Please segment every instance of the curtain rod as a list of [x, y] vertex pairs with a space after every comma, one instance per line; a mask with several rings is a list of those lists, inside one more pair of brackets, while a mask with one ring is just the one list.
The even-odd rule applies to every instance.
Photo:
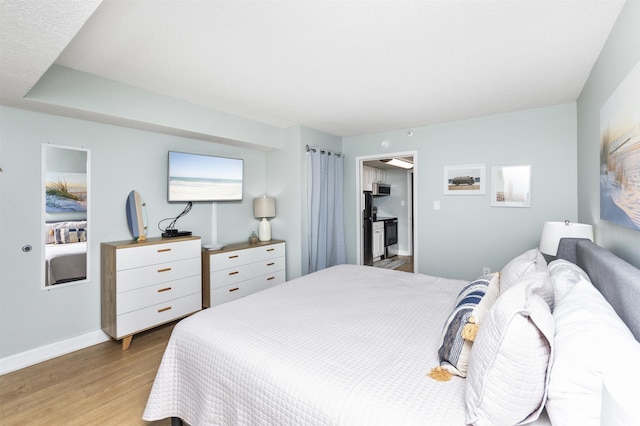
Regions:
[[[325, 151], [328, 155], [330, 155], [334, 154], [335, 155], [339, 158], [344, 156], [344, 154], [339, 152], [335, 153], [330, 152], [332, 151], [327, 151], [323, 149], [320, 149], [320, 153], [325, 155]], [[308, 145], [307, 144], [305, 148], [307, 152], [312, 151], [312, 152], [316, 152], [316, 148], [315, 147], [311, 147]]]

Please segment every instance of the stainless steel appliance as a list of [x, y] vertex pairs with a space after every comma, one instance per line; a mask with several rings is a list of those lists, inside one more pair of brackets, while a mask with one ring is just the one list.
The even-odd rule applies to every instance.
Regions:
[[377, 196], [383, 196], [390, 195], [391, 191], [391, 185], [382, 183], [372, 183], [372, 195]]
[[387, 219], [384, 221], [385, 237], [385, 248], [392, 245], [397, 244], [398, 240], [398, 221], [396, 217], [392, 219]]
[[372, 191], [363, 191], [362, 208], [363, 208], [362, 213], [363, 214], [362, 221], [362, 243], [363, 265], [373, 266], [373, 219], [374, 221], [373, 212], [373, 196]]

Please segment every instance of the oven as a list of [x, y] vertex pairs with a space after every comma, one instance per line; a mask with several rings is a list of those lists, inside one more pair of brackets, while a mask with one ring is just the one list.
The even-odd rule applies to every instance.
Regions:
[[391, 245], [397, 244], [398, 240], [397, 241], [398, 235], [398, 219], [388, 219], [384, 221], [385, 248]]

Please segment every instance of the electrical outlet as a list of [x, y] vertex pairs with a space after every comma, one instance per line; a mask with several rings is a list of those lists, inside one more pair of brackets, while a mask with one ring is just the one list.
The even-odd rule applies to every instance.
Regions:
[[490, 267], [483, 267], [483, 275], [487, 275], [491, 273], [491, 271]]

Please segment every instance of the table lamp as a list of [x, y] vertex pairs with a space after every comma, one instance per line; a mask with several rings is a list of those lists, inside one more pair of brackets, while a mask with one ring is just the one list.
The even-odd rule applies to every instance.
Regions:
[[541, 253], [552, 256], [556, 256], [560, 239], [563, 238], [583, 238], [593, 241], [593, 230], [591, 225], [578, 223], [574, 223], [566, 219], [564, 222], [545, 222], [543, 228], [539, 248]]
[[271, 227], [267, 218], [275, 217], [275, 200], [276, 199], [264, 196], [259, 198], [254, 198], [254, 217], [262, 219], [259, 224], [259, 241], [271, 241]]

